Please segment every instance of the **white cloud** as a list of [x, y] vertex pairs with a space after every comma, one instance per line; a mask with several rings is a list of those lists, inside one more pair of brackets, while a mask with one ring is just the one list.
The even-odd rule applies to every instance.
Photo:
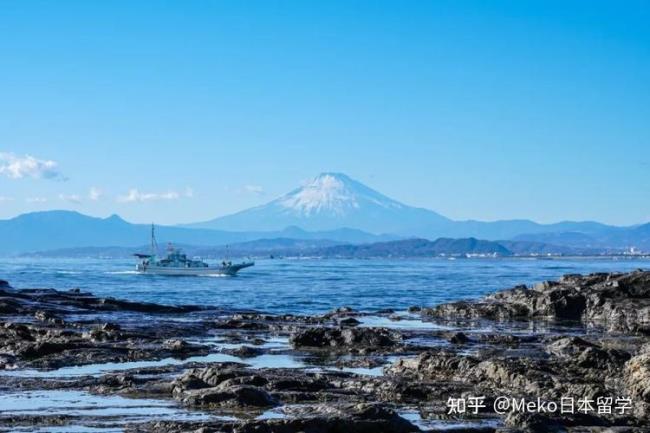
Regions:
[[137, 202], [143, 202], [167, 200], [177, 200], [182, 197], [191, 198], [193, 195], [193, 191], [189, 188], [182, 194], [175, 191], [169, 191], [162, 193], [148, 193], [142, 192], [137, 189], [133, 188], [125, 195], [119, 196], [117, 197], [117, 201], [122, 203]]
[[0, 152], [0, 174], [13, 179], [29, 178], [59, 180], [68, 180], [58, 169], [58, 163], [51, 160], [44, 160], [38, 159], [30, 155], [18, 156], [12, 153], [4, 153]]
[[79, 195], [75, 194], [65, 195], [67, 194], [59, 194], [59, 199], [65, 201], [76, 204], [80, 204], [82, 201], [81, 197]]
[[14, 200], [13, 197], [4, 196], [0, 196], [0, 203], [5, 202], [13, 201]]
[[88, 198], [93, 201], [97, 201], [101, 199], [103, 195], [103, 191], [100, 189], [96, 187], [91, 187], [88, 194]]
[[29, 197], [24, 200], [28, 203], [44, 203], [48, 201], [48, 199], [43, 197]]
[[242, 192], [258, 195], [264, 195], [265, 192], [263, 187], [262, 187], [258, 185], [246, 185], [242, 187]]

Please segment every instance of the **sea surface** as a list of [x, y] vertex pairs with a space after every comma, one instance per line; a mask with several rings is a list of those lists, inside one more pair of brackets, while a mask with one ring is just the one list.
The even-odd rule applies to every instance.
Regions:
[[424, 259], [275, 259], [259, 260], [253, 268], [245, 269], [236, 277], [168, 277], [135, 274], [133, 261], [113, 259], [32, 259], [28, 258], [0, 259], [0, 279], [7, 279], [15, 288], [28, 288], [43, 287], [61, 289], [79, 288], [97, 295], [169, 304], [197, 304], [239, 309], [252, 309], [275, 313], [320, 313], [342, 306], [348, 306], [363, 311], [386, 309], [403, 310], [413, 305], [428, 306], [465, 298], [476, 298], [499, 289], [508, 288], [518, 284], [530, 284], [559, 277], [564, 274], [618, 271], [626, 271], [639, 268], [650, 269], [650, 259], [639, 258], [610, 257], [606, 258], [592, 258], [532, 259], [528, 258]]

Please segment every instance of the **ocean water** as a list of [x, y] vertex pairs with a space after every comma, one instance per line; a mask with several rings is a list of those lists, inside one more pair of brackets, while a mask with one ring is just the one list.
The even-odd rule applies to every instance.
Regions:
[[6, 279], [16, 288], [43, 287], [61, 289], [78, 288], [102, 296], [170, 304], [197, 304], [239, 309], [252, 309], [276, 313], [321, 313], [343, 305], [364, 311], [374, 311], [387, 308], [402, 310], [414, 305], [429, 306], [464, 298], [476, 298], [495, 290], [557, 278], [565, 273], [585, 273], [607, 271], [625, 271], [639, 268], [650, 269], [650, 260], [641, 258], [610, 258], [550, 259], [389, 259], [350, 260], [338, 259], [271, 259], [257, 261], [253, 268], [246, 269], [235, 277], [172, 277], [141, 275], [134, 272], [134, 263], [128, 260], [70, 259], [0, 259], [0, 279]]

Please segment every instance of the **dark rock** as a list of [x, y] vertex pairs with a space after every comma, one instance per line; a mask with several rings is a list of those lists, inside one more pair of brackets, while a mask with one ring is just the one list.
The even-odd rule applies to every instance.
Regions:
[[75, 347], [75, 344], [64, 342], [49, 342], [46, 341], [42, 342], [36, 342], [23, 345], [20, 349], [15, 352], [16, 356], [28, 359], [38, 358], [49, 355], [56, 354]]
[[255, 357], [260, 355], [265, 352], [261, 349], [250, 346], [241, 346], [241, 347], [234, 349], [228, 351], [228, 353], [234, 356], [245, 358]]
[[414, 358], [401, 358], [385, 369], [385, 374], [393, 376], [401, 376], [423, 380], [458, 380], [463, 381], [469, 378], [479, 361], [472, 357], [462, 356], [449, 352], [425, 352]]
[[510, 412], [506, 418], [505, 423], [507, 426], [516, 427], [527, 433], [562, 433], [567, 432], [565, 428], [550, 417], [536, 413]]
[[23, 312], [22, 311], [21, 304], [9, 298], [4, 298], [0, 297], [0, 314], [7, 315], [15, 315]]
[[547, 351], [560, 359], [569, 360], [579, 366], [585, 368], [595, 368], [605, 370], [612, 368], [620, 368], [630, 357], [629, 353], [614, 349], [605, 349], [595, 344], [578, 337], [563, 337], [553, 342], [547, 346]]
[[276, 401], [265, 391], [259, 387], [244, 385], [236, 386], [222, 386], [211, 388], [200, 389], [186, 392], [183, 396], [181, 401], [187, 405], [200, 407], [209, 406], [250, 407], [269, 407], [275, 405]]
[[344, 327], [354, 327], [360, 325], [361, 323], [360, 321], [352, 317], [347, 317], [349, 318], [345, 318], [338, 321], [339, 326]]
[[634, 409], [636, 414], [643, 417], [650, 417], [650, 353], [645, 353], [632, 358], [626, 363], [624, 371], [624, 381], [628, 392], [634, 403]]
[[449, 342], [453, 344], [464, 344], [470, 341], [470, 340], [467, 336], [467, 335], [462, 332], [456, 332], [449, 338]]
[[343, 406], [323, 404], [314, 406], [302, 406], [300, 413], [284, 419], [253, 419], [230, 422], [226, 421], [188, 422], [158, 422], [145, 425], [133, 425], [126, 432], [205, 433], [322, 433], [404, 433], [420, 431], [417, 427], [401, 417], [393, 410], [377, 404], [360, 404]]
[[164, 348], [172, 352], [172, 356], [179, 358], [181, 358], [193, 355], [206, 355], [209, 351], [209, 347], [204, 345], [196, 344], [191, 344], [181, 339], [168, 339], [163, 342], [163, 348]]
[[526, 336], [522, 337], [510, 334], [483, 334], [478, 337], [481, 342], [484, 343], [497, 346], [517, 346], [523, 343], [529, 343], [537, 341], [539, 337], [533, 336]]
[[250, 330], [265, 330], [269, 328], [268, 324], [252, 320], [252, 321], [243, 320], [235, 319], [231, 319], [215, 323], [215, 328], [220, 329], [227, 329]]
[[387, 363], [382, 358], [376, 357], [354, 357], [349, 359], [339, 359], [336, 363], [337, 368], [373, 368], [381, 366]]
[[309, 328], [292, 335], [289, 342], [296, 348], [346, 349], [357, 349], [362, 348], [374, 350], [396, 346], [400, 339], [399, 335], [384, 328], [328, 328], [321, 327], [317, 328]]
[[179, 394], [187, 390], [214, 387], [227, 380], [247, 374], [246, 372], [241, 371], [242, 364], [226, 363], [219, 363], [207, 368], [200, 368], [188, 370], [174, 381], [174, 393]]
[[544, 318], [569, 321], [581, 321], [591, 324], [603, 324], [611, 331], [631, 332], [650, 335], [650, 296], [646, 296], [650, 290], [650, 271], [636, 271], [625, 274], [593, 274], [585, 276], [569, 275], [556, 282], [541, 283], [530, 289], [525, 286], [520, 286], [491, 295], [478, 302], [460, 301], [422, 310], [421, 314], [431, 317], [453, 319], [468, 319], [483, 318], [491, 320], [514, 320]]
[[83, 338], [96, 342], [114, 341], [121, 338], [121, 334], [116, 330], [112, 330], [110, 326], [106, 326], [109, 324], [104, 324], [92, 329], [82, 334]]

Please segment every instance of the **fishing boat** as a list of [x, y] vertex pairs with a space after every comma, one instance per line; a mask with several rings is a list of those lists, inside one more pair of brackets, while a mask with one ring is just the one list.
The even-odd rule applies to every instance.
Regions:
[[148, 254], [142, 254], [138, 253], [133, 255], [139, 260], [136, 266], [136, 272], [146, 274], [176, 276], [217, 275], [222, 275], [235, 276], [239, 270], [255, 265], [253, 261], [247, 261], [236, 263], [224, 260], [218, 265], [211, 265], [199, 259], [190, 259], [180, 248], [176, 248], [169, 242], [167, 249], [167, 254], [165, 258], [159, 259], [157, 255], [158, 247], [155, 236], [155, 229], [152, 223], [151, 232], [151, 252]]

